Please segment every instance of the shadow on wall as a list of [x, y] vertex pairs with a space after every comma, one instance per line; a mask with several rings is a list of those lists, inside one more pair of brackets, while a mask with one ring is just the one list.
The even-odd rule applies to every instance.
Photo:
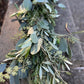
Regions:
[[3, 24], [5, 14], [8, 7], [8, 0], [0, 0], [0, 33], [1, 31], [1, 27]]

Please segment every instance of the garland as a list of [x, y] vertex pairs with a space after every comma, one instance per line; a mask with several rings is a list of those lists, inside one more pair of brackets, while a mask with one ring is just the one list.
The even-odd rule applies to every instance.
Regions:
[[72, 34], [58, 34], [54, 32], [55, 23], [55, 19], [59, 17], [60, 16], [58, 12], [55, 8], [65, 8], [65, 5], [64, 5], [57, 0], [24, 0], [19, 9], [17, 5], [16, 6], [18, 10], [19, 11], [15, 13], [10, 16], [16, 16], [21, 26], [20, 26], [19, 30], [23, 32], [23, 34], [20, 38], [20, 39], [17, 43], [15, 49], [9, 52], [6, 57], [9, 59], [4, 60], [0, 65], [0, 82], [5, 82], [5, 79], [10, 79], [10, 84], [11, 84], [14, 82], [16, 83], [14, 84], [19, 84], [19, 79], [22, 79], [27, 78], [29, 83], [30, 84], [67, 84], [63, 79], [61, 76], [61, 75], [63, 72], [69, 74], [70, 74], [67, 70], [71, 71], [68, 65], [68, 64], [71, 65], [73, 64], [69, 61], [67, 59], [71, 57], [71, 51], [69, 46], [69, 42], [74, 42], [74, 36], [73, 38]]

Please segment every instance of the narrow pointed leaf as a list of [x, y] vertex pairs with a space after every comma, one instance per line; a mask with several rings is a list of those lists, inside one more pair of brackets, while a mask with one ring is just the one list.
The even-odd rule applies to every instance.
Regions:
[[53, 64], [49, 61], [42, 62], [45, 64], [49, 65]]
[[47, 4], [45, 4], [46, 8], [50, 11], [51, 14], [52, 10], [51, 7]]
[[50, 67], [49, 65], [48, 67], [49, 71], [54, 77], [54, 72], [53, 71]]
[[71, 65], [73, 64], [69, 61], [67, 60], [64, 60], [66, 63]]
[[40, 79], [42, 79], [42, 68], [40, 66], [39, 75]]
[[48, 68], [47, 68], [43, 66], [42, 67], [45, 71], [49, 72]]
[[59, 2], [58, 7], [62, 8], [66, 8], [66, 6], [64, 4], [60, 3]]
[[70, 67], [65, 63], [64, 63], [68, 70], [70, 71]]
[[58, 50], [58, 47], [49, 41], [50, 45], [55, 49]]
[[48, 0], [33, 0], [33, 4], [40, 3], [48, 3]]

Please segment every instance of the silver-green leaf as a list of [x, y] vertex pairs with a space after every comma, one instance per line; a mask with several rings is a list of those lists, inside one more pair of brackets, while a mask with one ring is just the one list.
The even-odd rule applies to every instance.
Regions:
[[6, 64], [7, 65], [5, 62], [4, 64], [0, 64], [0, 74], [2, 72], [3, 73], [6, 68]]
[[31, 54], [33, 55], [39, 52], [43, 41], [41, 38], [38, 40], [38, 43], [34, 44], [31, 49]]
[[42, 67], [40, 67], [39, 72], [39, 76], [41, 80], [42, 78]]
[[36, 33], [35, 31], [33, 34], [32, 33], [30, 37], [33, 43], [37, 43], [38, 41], [38, 39]]
[[32, 4], [31, 0], [24, 0], [22, 4], [21, 3], [21, 7], [27, 10], [27, 11], [31, 10], [32, 6]]
[[66, 8], [66, 6], [64, 4], [60, 3], [59, 2], [58, 7], [62, 8]]
[[54, 77], [54, 72], [53, 71], [50, 67], [49, 65], [48, 67], [49, 71]]
[[32, 43], [31, 41], [32, 40], [28, 38], [23, 44], [21, 47], [22, 48], [30, 47]]
[[52, 11], [51, 7], [47, 4], [45, 4], [46, 8], [49, 10], [50, 14]]
[[48, 68], [47, 68], [43, 66], [42, 67], [45, 71], [49, 72]]

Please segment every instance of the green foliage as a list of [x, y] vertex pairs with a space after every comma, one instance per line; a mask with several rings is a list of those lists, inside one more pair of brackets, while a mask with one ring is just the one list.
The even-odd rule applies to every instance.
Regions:
[[6, 67], [6, 64], [0, 64], [0, 74], [2, 71], [3, 73]]
[[[59, 34], [54, 33], [55, 19], [59, 17], [58, 11], [55, 9], [55, 5], [61, 8], [65, 8], [64, 4], [58, 3], [57, 4], [58, 0], [32, 0], [34, 1], [28, 0], [24, 0], [20, 7], [19, 11], [18, 12], [11, 15], [12, 16], [17, 16], [21, 26], [19, 29], [20, 30], [24, 33], [22, 37], [17, 43], [15, 48], [17, 49], [13, 50], [6, 56], [9, 58], [4, 61], [8, 61], [9, 65], [6, 69], [6, 67], [4, 64], [2, 67], [2, 63], [0, 66], [0, 82], [5, 82], [4, 77], [7, 79], [11, 78], [10, 79], [10, 83], [14, 82], [18, 84], [19, 84], [19, 79], [28, 78], [30, 83], [28, 84], [67, 84], [63, 79], [61, 76], [61, 72], [65, 72], [69, 74], [66, 70], [70, 70], [69, 66], [67, 65], [72, 65], [72, 63], [67, 60], [71, 55], [71, 51], [69, 45], [69, 41], [73, 42], [72, 41], [73, 39], [72, 37], [74, 36], [63, 34], [65, 35]], [[3, 74], [4, 71], [7, 74]], [[67, 52], [67, 57], [66, 55]], [[9, 61], [11, 60], [12, 62]], [[1, 68], [3, 67], [3, 69]], [[9, 76], [10, 74], [10, 78]]]
[[58, 7], [62, 8], [66, 8], [64, 4], [60, 3], [59, 2]]

